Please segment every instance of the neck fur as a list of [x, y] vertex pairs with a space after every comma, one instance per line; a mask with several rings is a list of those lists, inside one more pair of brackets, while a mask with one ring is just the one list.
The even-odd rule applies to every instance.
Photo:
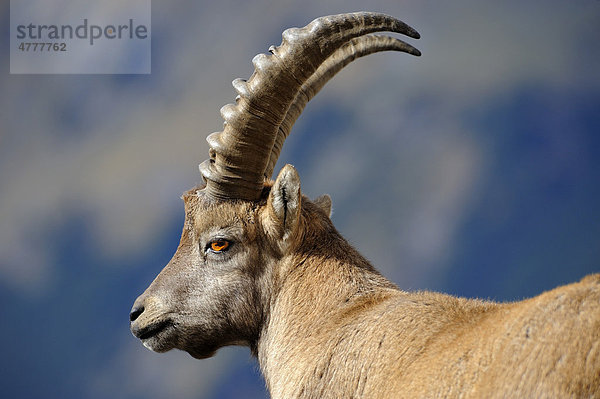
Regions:
[[398, 293], [397, 288], [374, 269], [367, 260], [363, 257], [343, 239], [327, 219], [317, 228], [304, 235], [301, 246], [293, 253], [283, 259], [279, 267], [281, 271], [278, 292], [273, 293], [269, 314], [257, 346], [257, 354], [261, 369], [273, 398], [302, 396], [299, 389], [304, 389], [310, 381], [316, 381], [327, 372], [336, 341], [340, 336], [335, 333], [356, 318], [356, 314], [376, 302], [382, 302], [393, 293]]

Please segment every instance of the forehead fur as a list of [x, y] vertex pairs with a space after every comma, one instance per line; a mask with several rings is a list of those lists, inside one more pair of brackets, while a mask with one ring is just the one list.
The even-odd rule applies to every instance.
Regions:
[[244, 201], [239, 200], [217, 201], [207, 198], [202, 190], [192, 189], [185, 193], [182, 197], [184, 201], [186, 216], [186, 222], [192, 224], [196, 231], [205, 231], [216, 228], [223, 228], [231, 226], [250, 226], [255, 224], [255, 218], [257, 209], [266, 202], [266, 199], [262, 199], [256, 202]]

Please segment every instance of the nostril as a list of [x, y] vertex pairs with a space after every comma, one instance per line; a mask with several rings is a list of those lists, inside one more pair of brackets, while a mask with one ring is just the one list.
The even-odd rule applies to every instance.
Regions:
[[132, 322], [136, 320], [144, 311], [144, 306], [137, 306], [133, 308], [130, 313], [130, 321]]

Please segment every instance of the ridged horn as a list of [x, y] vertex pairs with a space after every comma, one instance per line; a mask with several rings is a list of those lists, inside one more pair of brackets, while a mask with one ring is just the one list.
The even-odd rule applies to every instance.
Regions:
[[321, 65], [317, 70], [301, 87], [294, 101], [289, 108], [285, 117], [278, 130], [278, 134], [275, 141], [268, 165], [265, 171], [265, 179], [270, 179], [284, 143], [296, 121], [309, 101], [320, 91], [329, 80], [350, 63], [358, 58], [382, 51], [396, 51], [408, 53], [417, 56], [421, 55], [420, 51], [407, 43], [394, 37], [377, 35], [366, 35], [352, 39], [341, 47], [325, 61]]
[[300, 88], [315, 72], [324, 61], [340, 47], [353, 38], [374, 32], [385, 31], [400, 33], [418, 39], [420, 34], [406, 24], [388, 15], [376, 13], [359, 12], [318, 18], [303, 28], [292, 28], [283, 32], [281, 45], [270, 49], [271, 55], [259, 54], [253, 60], [255, 71], [247, 82], [239, 79], [234, 81], [234, 87], [239, 94], [235, 104], [226, 105], [220, 110], [225, 122], [223, 131], [211, 134], [206, 138], [210, 146], [209, 159], [200, 165], [200, 170], [206, 182], [205, 193], [214, 199], [233, 199], [256, 200], [260, 197], [263, 187], [265, 173], [280, 126]]

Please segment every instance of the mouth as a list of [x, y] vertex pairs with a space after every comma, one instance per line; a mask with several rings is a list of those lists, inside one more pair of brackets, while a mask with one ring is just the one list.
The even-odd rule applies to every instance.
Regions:
[[169, 320], [162, 320], [164, 321], [157, 322], [141, 328], [137, 328], [134, 326], [132, 326], [131, 330], [134, 336], [143, 341], [144, 341], [157, 336], [158, 335], [174, 324]]

